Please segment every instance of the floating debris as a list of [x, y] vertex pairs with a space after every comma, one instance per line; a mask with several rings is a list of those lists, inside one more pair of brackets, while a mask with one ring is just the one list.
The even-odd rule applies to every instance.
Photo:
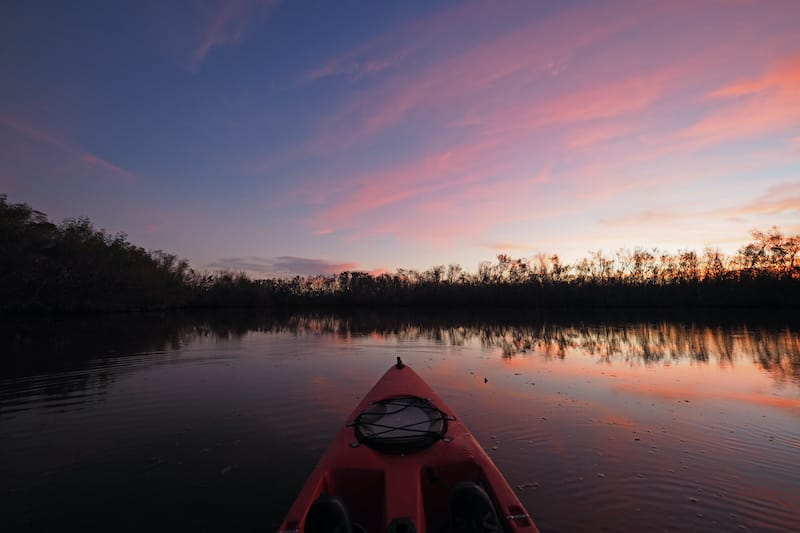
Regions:
[[150, 470], [155, 468], [165, 463], [165, 461], [162, 457], [154, 456], [156, 457], [151, 457], [148, 463], [145, 468], [145, 470]]
[[536, 482], [526, 482], [522, 484], [517, 486], [518, 490], [524, 490], [528, 488], [538, 488], [540, 483]]
[[599, 473], [596, 475], [600, 478], [605, 478], [606, 476], [607, 475], [603, 473]]
[[234, 467], [231, 465], [227, 465], [220, 470], [220, 474], [224, 476], [232, 471], [233, 471]]

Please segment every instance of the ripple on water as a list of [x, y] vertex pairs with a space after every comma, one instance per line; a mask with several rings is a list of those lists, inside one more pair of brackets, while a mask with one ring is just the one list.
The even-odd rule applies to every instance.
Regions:
[[[360, 398], [400, 352], [465, 422], [498, 465], [543, 530], [688, 531], [729, 531], [741, 526], [758, 530], [790, 530], [799, 522], [800, 434], [797, 414], [769, 403], [747, 404], [747, 390], [770, 390], [770, 375], [761, 372], [746, 350], [755, 339], [740, 332], [665, 325], [550, 327], [507, 326], [502, 328], [504, 342], [519, 337], [532, 347], [524, 354], [502, 353], [495, 344], [498, 328], [420, 326], [383, 330], [377, 326], [355, 333], [333, 319], [257, 331], [221, 339], [206, 331], [202, 336], [185, 335], [175, 348], [127, 354], [124, 344], [112, 348], [121, 355], [88, 360], [74, 368], [0, 380], [0, 492], [8, 498], [18, 524], [57, 505], [82, 509], [101, 500], [106, 511], [88, 514], [87, 529], [99, 529], [91, 520], [131, 514], [130, 502], [112, 500], [109, 494], [128, 494], [136, 504], [136, 523], [149, 530], [165, 512], [188, 517], [197, 501], [211, 501], [228, 510], [242, 501], [260, 512], [259, 523], [278, 523], [300, 484]], [[636, 345], [641, 337], [682, 346], [698, 344], [707, 336], [730, 334], [736, 347], [728, 356], [724, 373], [714, 364], [713, 348], [708, 361], [681, 366], [689, 356], [677, 349], [671, 368], [643, 363]], [[725, 400], [705, 398], [693, 388], [707, 383], [748, 389]], [[209, 510], [191, 526], [223, 529], [227, 522]], [[545, 346], [551, 336], [566, 345], [561, 359]], [[580, 351], [587, 345], [600, 345], [603, 361]], [[795, 389], [782, 389], [786, 397], [800, 397]]]

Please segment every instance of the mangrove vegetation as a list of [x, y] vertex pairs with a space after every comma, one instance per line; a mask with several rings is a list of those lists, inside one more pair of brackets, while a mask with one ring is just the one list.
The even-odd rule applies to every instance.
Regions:
[[555, 254], [540, 254], [525, 259], [499, 254], [494, 262], [482, 262], [474, 273], [458, 265], [436, 266], [423, 271], [404, 269], [378, 275], [355, 271], [307, 277], [254, 279], [240, 272], [201, 272], [191, 268], [188, 262], [164, 251], [148, 251], [129, 242], [126, 234], [113, 234], [95, 228], [87, 218], [66, 219], [59, 225], [50, 222], [46, 215], [27, 205], [9, 203], [6, 195], [0, 195], [0, 313], [32, 313], [146, 310], [178, 308], [330, 306], [460, 306], [547, 308], [655, 307], [795, 307], [800, 301], [800, 235], [789, 236], [777, 228], [752, 232], [752, 240], [742, 245], [736, 254], [728, 255], [710, 247], [701, 252], [683, 250], [673, 253], [656, 249], [638, 248], [607, 253], [598, 250], [573, 263], [565, 263]]

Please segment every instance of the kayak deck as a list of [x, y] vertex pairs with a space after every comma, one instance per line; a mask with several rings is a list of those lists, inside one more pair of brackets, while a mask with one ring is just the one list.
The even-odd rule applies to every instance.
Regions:
[[[466, 427], [418, 375], [398, 359], [398, 364], [392, 366], [361, 401], [313, 470], [280, 527], [281, 532], [305, 532], [305, 518], [314, 501], [322, 495], [334, 496], [344, 503], [353, 522], [368, 532], [383, 532], [400, 519], [411, 522], [418, 533], [443, 531], [448, 522], [448, 502], [452, 489], [461, 482], [470, 481], [480, 484], [491, 499], [506, 532], [538, 532], [531, 518], [494, 464]], [[423, 444], [421, 449], [413, 443], [415, 432], [431, 441]], [[411, 402], [410, 397], [433, 406], [442, 419], [419, 404]], [[409, 417], [421, 416], [413, 410], [425, 411], [426, 420], [408, 422]], [[385, 421], [394, 419], [402, 420], [402, 426], [393, 426]], [[373, 413], [384, 409], [388, 413], [382, 418]], [[388, 408], [378, 404], [389, 399]], [[373, 441], [385, 440], [382, 445]]]

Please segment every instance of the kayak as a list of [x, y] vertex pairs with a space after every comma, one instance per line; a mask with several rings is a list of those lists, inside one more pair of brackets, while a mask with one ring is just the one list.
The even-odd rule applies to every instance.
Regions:
[[[423, 380], [398, 357], [397, 364], [393, 365], [362, 400], [347, 420], [306, 481], [280, 527], [279, 533], [315, 533], [319, 531], [339, 531], [343, 533], [439, 533], [449, 531], [493, 531], [509, 533], [538, 533], [532, 519], [494, 463], [465, 426]], [[469, 514], [481, 514], [476, 518]]]

